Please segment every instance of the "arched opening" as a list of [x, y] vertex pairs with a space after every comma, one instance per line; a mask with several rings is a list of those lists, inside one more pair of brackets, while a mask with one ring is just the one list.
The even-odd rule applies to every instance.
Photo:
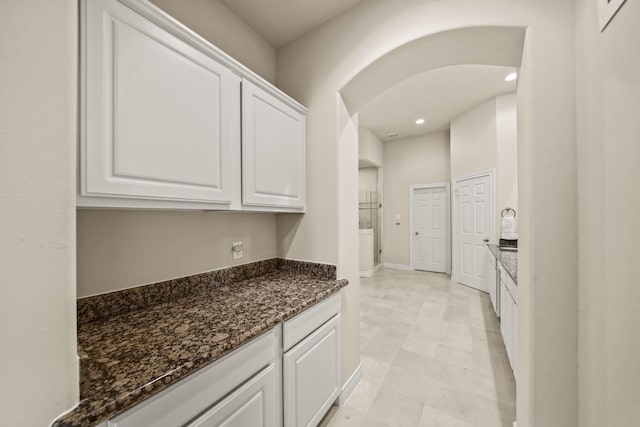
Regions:
[[[341, 137], [346, 136], [344, 129], [357, 127], [359, 113], [379, 95], [420, 74], [436, 72], [445, 68], [469, 64], [521, 68], [525, 75], [531, 75], [531, 63], [523, 60], [523, 51], [525, 51], [527, 31], [525, 27], [503, 26], [474, 26], [443, 31], [414, 40], [388, 52], [371, 63], [355, 75], [339, 91], [339, 104], [343, 103], [342, 120], [338, 122], [338, 145], [341, 146]], [[533, 347], [527, 347], [535, 337], [529, 334], [536, 326], [534, 315], [529, 308], [534, 301], [530, 299], [530, 295], [526, 290], [521, 292], [519, 304], [522, 308], [518, 317], [509, 322], [521, 325], [519, 334], [525, 337], [513, 338], [526, 343], [520, 346], [519, 355], [514, 355], [515, 364], [522, 367], [518, 380], [518, 409], [527, 408], [526, 400], [531, 389], [536, 388], [535, 381], [529, 374], [528, 359], [538, 357], [526, 352]], [[534, 109], [531, 87], [525, 87], [524, 94], [518, 96], [518, 106], [526, 105], [522, 128], [518, 130], [518, 137], [529, 141], [525, 149], [518, 149], [517, 157], [527, 156], [533, 136], [529, 126], [531, 119], [527, 112]], [[525, 232], [519, 242], [521, 252], [527, 257], [534, 251], [532, 244], [532, 235]], [[534, 199], [533, 189], [528, 178], [524, 176], [522, 190], [524, 199]], [[525, 203], [519, 210], [519, 215], [532, 219], [536, 213], [528, 210], [532, 207]], [[455, 236], [452, 236], [454, 251], [453, 257], [455, 258]], [[526, 167], [520, 173], [529, 174]], [[455, 216], [455, 206], [452, 202], [453, 216]], [[531, 268], [532, 262], [524, 269]]]
[[[307, 119], [307, 154], [314, 159], [307, 173], [308, 193], [319, 195], [309, 202], [325, 215], [309, 214], [297, 222], [285, 216], [277, 220], [280, 235], [295, 228], [296, 232], [282, 253], [299, 258], [313, 256], [337, 262], [339, 276], [348, 278], [353, 285], [345, 290], [342, 373], [345, 384], [358, 369], [360, 349], [358, 343], [360, 294], [357, 259], [358, 247], [357, 165], [358, 159], [358, 111], [375, 92], [363, 97], [356, 96], [355, 81], [388, 54], [412, 42], [466, 28], [493, 27], [513, 29], [520, 34], [521, 57], [514, 62], [521, 65], [518, 86], [518, 187], [528, 189], [519, 196], [519, 247], [518, 285], [520, 316], [518, 339], [518, 422], [520, 426], [543, 425], [574, 425], [577, 418], [576, 320], [577, 316], [577, 265], [575, 220], [576, 216], [575, 91], [569, 83], [574, 77], [574, 48], [572, 9], [565, 4], [528, 1], [517, 3], [499, 0], [480, 3], [464, 0], [448, 2], [413, 2], [399, 9], [395, 2], [367, 2], [324, 28], [279, 52], [278, 81], [282, 88], [309, 107]], [[434, 60], [433, 56], [407, 54], [407, 62], [389, 61], [389, 68], [411, 68], [406, 64]], [[380, 90], [402, 80], [393, 71]], [[320, 240], [316, 238], [318, 230], [337, 230]], [[481, 56], [492, 50], [491, 45], [484, 45], [475, 53]], [[406, 72], [405, 78], [427, 69], [419, 67]], [[453, 64], [442, 62], [430, 65], [434, 69]], [[335, 193], [327, 193], [327, 188], [336, 188]], [[456, 49], [464, 49], [464, 41]]]
[[350, 111], [357, 112], [374, 98], [389, 88], [415, 75], [450, 66], [467, 64], [490, 65], [520, 68], [525, 36], [525, 27], [476, 26], [459, 28], [440, 32], [417, 39], [398, 47], [382, 56], [357, 73], [340, 91], [343, 98]]

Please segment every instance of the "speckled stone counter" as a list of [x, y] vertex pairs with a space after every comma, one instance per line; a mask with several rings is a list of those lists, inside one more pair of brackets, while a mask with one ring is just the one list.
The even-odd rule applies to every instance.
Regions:
[[78, 340], [81, 374], [81, 400], [78, 407], [54, 423], [54, 427], [93, 426], [122, 412], [217, 359], [346, 286], [348, 281], [335, 279], [335, 266], [279, 260], [270, 260], [171, 281], [84, 299], [78, 300]]
[[511, 277], [516, 285], [518, 277], [517, 274], [517, 267], [518, 263], [517, 258], [517, 251], [502, 250], [495, 244], [487, 244], [492, 253], [496, 256], [497, 260], [501, 263], [504, 268]]

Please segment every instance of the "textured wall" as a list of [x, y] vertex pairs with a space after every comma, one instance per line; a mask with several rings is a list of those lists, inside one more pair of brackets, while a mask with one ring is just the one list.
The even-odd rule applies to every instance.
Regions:
[[41, 427], [49, 424], [78, 401], [78, 367], [76, 354], [75, 299], [75, 176], [77, 121], [77, 1], [5, 0], [0, 7], [0, 134], [0, 379], [0, 424], [7, 426]]

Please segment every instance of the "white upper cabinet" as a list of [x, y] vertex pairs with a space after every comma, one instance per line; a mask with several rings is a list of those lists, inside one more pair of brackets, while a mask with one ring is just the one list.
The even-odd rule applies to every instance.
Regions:
[[242, 110], [243, 136], [242, 140], [243, 176], [243, 204], [251, 206], [278, 207], [304, 209], [305, 172], [305, 155], [304, 151], [305, 129], [305, 115], [245, 79], [242, 84]]
[[234, 175], [233, 150], [240, 144], [239, 123], [239, 104], [240, 78], [229, 69], [183, 40], [116, 0], [95, 0], [86, 2], [85, 65], [84, 135], [81, 150], [81, 195], [124, 199], [119, 201], [101, 201], [97, 198], [83, 199], [88, 205], [103, 204], [126, 207], [131, 205], [129, 198], [222, 204], [217, 208], [227, 208], [231, 205]]
[[[146, 0], [83, 0], [82, 5], [82, 27], [80, 187], [78, 207], [220, 209], [233, 210], [302, 211], [304, 203], [304, 108], [290, 98]], [[243, 124], [245, 133], [244, 199], [242, 196], [243, 162], [241, 155]], [[242, 86], [245, 93], [244, 106], [241, 102]]]

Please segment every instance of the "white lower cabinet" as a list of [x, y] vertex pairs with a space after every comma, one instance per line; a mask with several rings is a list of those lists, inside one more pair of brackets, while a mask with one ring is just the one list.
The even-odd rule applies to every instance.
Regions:
[[[280, 393], [279, 380], [268, 375], [259, 376], [269, 371], [264, 369], [279, 363], [279, 350], [278, 329], [273, 329], [198, 372], [173, 385], [166, 390], [108, 421], [107, 427], [172, 427], [186, 425], [197, 417], [210, 409], [215, 408], [219, 402], [235, 390], [254, 378], [258, 379], [262, 388], [262, 404], [269, 404], [273, 407], [264, 409], [264, 414], [275, 413], [280, 402], [278, 398], [272, 399], [267, 396], [276, 396]], [[227, 402], [224, 409], [231, 412], [242, 405]], [[248, 391], [237, 398], [245, 401]], [[269, 378], [273, 379], [269, 384]]]
[[277, 399], [275, 386], [276, 382], [276, 366], [272, 364], [223, 401], [215, 406], [193, 422], [187, 427], [213, 427], [217, 426], [232, 427], [277, 427], [276, 404]]
[[509, 295], [506, 287], [501, 280], [500, 287], [500, 292], [502, 297], [500, 301], [500, 311], [501, 315], [500, 324], [500, 328], [508, 358], [511, 359], [510, 353], [512, 344], [511, 339], [512, 335], [511, 330], [512, 321], [511, 320], [511, 309], [512, 301]]
[[314, 426], [318, 424], [340, 394], [339, 367], [339, 325], [340, 315], [338, 314], [328, 322], [286, 353], [283, 360], [284, 382], [284, 427], [299, 427]]
[[280, 212], [304, 212], [305, 192], [305, 108], [301, 105], [146, 0], [82, 0], [81, 5], [81, 46], [79, 192], [76, 204], [81, 207], [168, 209], [242, 210]]
[[517, 376], [516, 370], [517, 352], [518, 314], [517, 295], [515, 285], [505, 272], [501, 271], [500, 276], [500, 302], [501, 324], [501, 332], [505, 346], [509, 362], [515, 376]]
[[489, 292], [490, 298], [494, 311], [498, 317], [500, 317], [499, 302], [499, 285], [498, 272], [497, 267], [496, 258], [488, 247], [486, 247], [485, 251], [485, 260], [486, 266], [485, 268], [487, 272], [486, 276], [487, 278], [487, 288]]
[[340, 294], [326, 299], [213, 363], [136, 406], [100, 425], [100, 427], [173, 427], [177, 426], [200, 427], [294, 427], [316, 426], [340, 395]]
[[514, 303], [512, 312], [513, 314], [513, 325], [512, 329], [513, 345], [511, 364], [514, 376], [517, 380], [517, 366], [518, 344], [518, 305]]

